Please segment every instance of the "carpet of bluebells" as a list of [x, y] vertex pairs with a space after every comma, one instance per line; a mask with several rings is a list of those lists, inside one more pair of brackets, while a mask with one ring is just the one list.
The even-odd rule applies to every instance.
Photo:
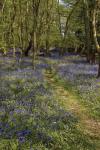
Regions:
[[97, 78], [98, 70], [98, 66], [97, 64], [93, 65], [87, 63], [86, 58], [80, 56], [75, 54], [67, 54], [63, 57], [56, 57], [56, 55], [52, 57], [51, 61], [58, 74], [61, 78], [62, 79], [66, 81], [70, 82], [73, 88], [80, 96], [82, 101], [90, 110], [90, 112], [95, 118], [100, 119], [100, 78]]
[[[95, 145], [89, 136], [84, 134], [77, 128], [78, 118], [72, 114], [72, 112], [67, 111], [57, 103], [57, 101], [53, 96], [53, 91], [50, 87], [45, 79], [44, 74], [44, 70], [51, 67], [42, 60], [36, 62], [36, 67], [34, 71], [32, 65], [32, 60], [29, 58], [24, 58], [21, 60], [17, 59], [19, 58], [0, 57], [0, 150], [31, 150], [96, 150]], [[60, 62], [57, 69], [60, 75], [64, 80], [69, 79], [73, 84], [76, 84], [79, 90], [85, 94], [82, 94], [84, 100], [87, 96], [87, 101], [93, 101], [97, 98], [99, 94], [96, 90], [99, 89], [99, 80], [95, 79], [96, 69], [97, 71], [97, 66], [84, 65], [85, 63], [74, 62], [74, 55], [72, 56], [64, 59], [55, 60]], [[76, 55], [75, 59], [80, 60]], [[73, 57], [73, 63], [71, 60]]]

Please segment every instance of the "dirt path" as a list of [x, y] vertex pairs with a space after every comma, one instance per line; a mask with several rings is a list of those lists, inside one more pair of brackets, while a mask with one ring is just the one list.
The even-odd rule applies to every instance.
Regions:
[[[97, 142], [98, 142], [98, 146], [99, 145], [100, 135], [100, 122], [96, 120], [95, 120], [90, 116], [88, 111], [85, 106], [80, 103], [79, 100], [78, 96], [73, 93], [72, 92], [72, 91], [65, 89], [65, 87], [54, 79], [56, 78], [54, 77], [52, 72], [50, 71], [46, 71], [45, 74], [46, 79], [48, 83], [53, 89], [54, 97], [58, 99], [58, 100], [61, 105], [62, 106], [66, 109], [70, 111], [76, 115], [79, 119], [78, 128], [80, 128], [84, 133], [89, 135], [90, 136]], [[97, 150], [99, 150], [98, 147]]]

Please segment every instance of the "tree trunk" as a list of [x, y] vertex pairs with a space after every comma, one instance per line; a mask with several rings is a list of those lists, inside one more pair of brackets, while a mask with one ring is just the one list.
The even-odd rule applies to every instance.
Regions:
[[90, 58], [91, 48], [90, 35], [90, 31], [89, 18], [89, 10], [87, 0], [84, 0], [84, 16], [85, 30], [85, 46], [87, 57], [87, 62], [91, 63], [90, 62]]
[[97, 76], [99, 79], [100, 75], [100, 52], [99, 54], [99, 61], [98, 70], [98, 74]]
[[31, 41], [30, 39], [29, 44], [24, 53], [25, 56], [27, 57], [29, 54], [30, 49], [31, 51], [32, 45], [32, 39]]
[[36, 31], [34, 31], [33, 38], [33, 69], [35, 69], [35, 60], [36, 52], [37, 44], [36, 35]]
[[92, 30], [93, 36], [92, 36], [95, 47], [97, 52], [98, 52], [99, 56], [99, 62], [98, 73], [98, 77], [100, 77], [100, 48], [97, 38], [96, 24], [96, 12], [97, 4], [95, 1], [92, 6], [91, 16], [92, 24]]

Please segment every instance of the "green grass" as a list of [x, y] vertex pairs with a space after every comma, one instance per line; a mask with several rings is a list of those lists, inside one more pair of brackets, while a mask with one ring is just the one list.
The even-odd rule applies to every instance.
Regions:
[[[0, 122], [4, 125], [2, 126], [4, 127], [0, 128], [0, 150], [31, 150], [29, 149], [38, 150], [99, 150], [97, 143], [90, 135], [83, 132], [78, 126], [80, 119], [77, 115], [72, 113], [72, 111], [64, 107], [64, 105], [59, 101], [60, 97], [59, 95], [54, 96], [55, 92], [55, 88], [53, 88], [52, 82], [51, 85], [45, 77], [45, 81], [40, 81], [36, 80], [33, 76], [31, 79], [23, 79], [11, 77], [8, 80], [8, 77], [4, 77], [3, 80], [0, 80], [1, 84], [5, 86], [0, 92], [1, 95], [5, 93], [6, 93], [6, 98], [2, 101], [0, 101], [0, 104], [5, 108], [6, 112], [2, 111], [0, 111]], [[48, 72], [46, 73], [50, 73], [51, 78], [53, 78], [55, 83], [59, 87], [63, 87], [66, 91], [70, 91], [72, 95], [76, 94], [72, 87], [69, 83], [66, 83], [57, 76], [55, 72], [51, 69], [46, 71]], [[24, 131], [30, 131], [30, 134], [22, 135], [18, 136], [19, 131], [21, 133]], [[3, 128], [4, 131], [2, 135], [1, 133], [1, 129]], [[23, 138], [24, 136], [24, 140], [19, 138]], [[42, 87], [42, 92], [41, 90]]]
[[[55, 70], [48, 69], [47, 71], [46, 71], [49, 76], [50, 79], [50, 76], [52, 80], [51, 83], [51, 88], [53, 87], [53, 83], [56, 87], [56, 91], [58, 88], [58, 94], [59, 94], [57, 98], [59, 99], [58, 102], [63, 108], [67, 108], [69, 111], [73, 107], [75, 112], [77, 116], [78, 113], [79, 123], [79, 128], [80, 128], [82, 132], [87, 134], [87, 136], [88, 138], [90, 134], [91, 140], [95, 144], [95, 148], [98, 149], [99, 149], [100, 145], [99, 142], [100, 138], [99, 129], [99, 125], [96, 125], [95, 128], [97, 131], [94, 131], [94, 129], [92, 129], [92, 124], [94, 127], [93, 123], [96, 124], [97, 124], [96, 118], [94, 116], [94, 112], [90, 111], [90, 108], [88, 107], [86, 107], [86, 103], [85, 103], [81, 100], [81, 96], [75, 88], [74, 86], [74, 89], [70, 82], [66, 81], [65, 81], [59, 77], [55, 71]], [[66, 91], [65, 96], [67, 95], [66, 93], [69, 93], [70, 96], [66, 97], [67, 98], [63, 100], [63, 96], [62, 98], [61, 95], [64, 95], [64, 91], [65, 93]], [[59, 86], [62, 90], [63, 94], [59, 92]], [[86, 122], [91, 122], [87, 124]], [[75, 107], [77, 107], [78, 105], [78, 108], [74, 108]], [[91, 137], [91, 133], [93, 134]], [[68, 99], [69, 97], [69, 101]], [[60, 100], [59, 98], [60, 97]], [[99, 135], [96, 135], [97, 134]]]

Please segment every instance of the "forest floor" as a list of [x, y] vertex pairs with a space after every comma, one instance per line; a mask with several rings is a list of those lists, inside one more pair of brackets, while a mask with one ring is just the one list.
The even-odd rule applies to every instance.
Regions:
[[36, 61], [36, 67], [34, 71], [31, 64], [32, 60], [29, 58], [25, 58], [19, 63], [18, 57], [17, 59], [6, 57], [5, 58], [1, 57], [0, 60], [0, 84], [1, 82], [0, 91], [0, 150], [8, 149], [9, 150], [13, 149], [14, 150], [20, 149], [21, 150], [26, 150], [30, 149], [35, 150], [99, 150], [100, 148], [100, 79], [96, 78], [97, 69], [97, 65], [91, 65], [87, 64], [85, 59], [77, 55], [70, 55], [68, 54], [62, 58], [54, 56], [50, 58], [41, 58]]
[[60, 83], [58, 78], [58, 82], [55, 78], [56, 77], [51, 77], [54, 75], [51, 72], [50, 73], [46, 73], [46, 78], [47, 80], [54, 92], [55, 98], [58, 97], [59, 101], [60, 104], [69, 111], [70, 111], [74, 114], [79, 118], [80, 118], [79, 123], [79, 127], [83, 127], [84, 132], [91, 134], [89, 135], [95, 137], [95, 139], [100, 137], [100, 121], [98, 121], [94, 119], [90, 116], [86, 107], [80, 103], [78, 96], [67, 88], [67, 89], [65, 88], [61, 82], [60, 80]]

